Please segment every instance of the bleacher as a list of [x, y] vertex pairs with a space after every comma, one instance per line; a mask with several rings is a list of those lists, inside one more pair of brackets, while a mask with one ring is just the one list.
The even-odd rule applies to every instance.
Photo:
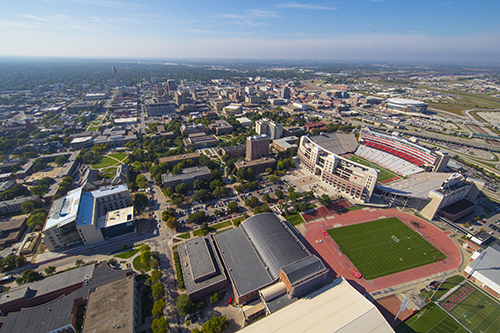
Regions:
[[360, 145], [354, 154], [374, 163], [405, 177], [414, 174], [424, 171], [419, 165], [413, 163], [403, 158], [399, 155], [393, 154], [387, 151], [387, 149], [394, 150], [394, 149], [388, 147], [382, 146], [386, 149], [378, 149], [370, 146], [364, 145]]

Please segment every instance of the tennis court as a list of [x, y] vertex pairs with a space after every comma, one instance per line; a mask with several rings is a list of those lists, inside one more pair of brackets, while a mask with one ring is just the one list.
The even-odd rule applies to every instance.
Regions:
[[369, 280], [429, 264], [447, 258], [444, 254], [424, 239], [418, 232], [414, 231], [396, 217], [393, 217], [344, 227], [329, 229], [328, 232], [340, 249], [356, 267], [366, 280]]

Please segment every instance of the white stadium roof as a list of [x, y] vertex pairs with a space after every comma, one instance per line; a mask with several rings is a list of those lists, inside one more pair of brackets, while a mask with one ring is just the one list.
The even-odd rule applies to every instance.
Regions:
[[323, 288], [301, 299], [271, 315], [248, 326], [240, 331], [246, 333], [262, 333], [281, 332], [285, 333], [296, 332], [334, 332], [349, 333], [354, 332], [358, 333], [373, 332], [394, 332], [394, 331], [375, 306], [351, 286], [342, 276]]
[[401, 98], [390, 98], [386, 100], [386, 101], [390, 103], [392, 102], [393, 103], [411, 105], [424, 105], [427, 104], [421, 101], [409, 99]]

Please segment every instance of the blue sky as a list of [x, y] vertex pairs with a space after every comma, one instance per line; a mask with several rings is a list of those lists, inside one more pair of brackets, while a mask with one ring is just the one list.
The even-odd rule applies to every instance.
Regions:
[[11, 1], [3, 0], [0, 12], [0, 55], [147, 58], [153, 57], [293, 59], [440, 61], [500, 61], [500, 0], [469, 1], [389, 0], [291, 1], [249, 1], [153, 0], [137, 1], [115, 0], [25, 0]]

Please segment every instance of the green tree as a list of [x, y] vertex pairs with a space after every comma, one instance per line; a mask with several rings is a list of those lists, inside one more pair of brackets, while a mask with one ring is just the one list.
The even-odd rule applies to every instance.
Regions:
[[153, 333], [167, 333], [167, 331], [169, 327], [169, 320], [165, 316], [161, 316], [163, 317], [153, 319], [151, 326], [151, 331], [152, 329]]
[[192, 197], [192, 200], [196, 202], [202, 202], [206, 201], [209, 197], [209, 193], [208, 191], [204, 189], [196, 190]]
[[178, 312], [180, 316], [185, 316], [195, 311], [196, 310], [196, 306], [195, 305], [191, 300], [188, 294], [182, 294], [177, 297], [176, 306]]
[[165, 307], [165, 303], [164, 299], [159, 299], [155, 301], [152, 309], [152, 313], [153, 317], [158, 318], [162, 317], [163, 316], [163, 312]]
[[159, 269], [154, 269], [151, 274], [151, 282], [152, 280], [155, 284], [156, 283], [160, 282], [161, 278], [163, 275], [162, 271], [158, 270]]
[[55, 160], [55, 163], [60, 167], [65, 164], [68, 159], [69, 158], [65, 155], [60, 155], [62, 156], [58, 156]]
[[289, 192], [289, 198], [292, 202], [296, 201], [297, 197], [297, 193], [293, 192]]
[[21, 205], [22, 212], [25, 214], [28, 214], [32, 212], [35, 208], [39, 208], [39, 206], [41, 206], [39, 202], [35, 200], [28, 200], [24, 202]]
[[152, 295], [154, 300], [156, 301], [164, 297], [165, 293], [165, 290], [163, 284], [159, 282], [156, 282], [152, 287]]
[[175, 230], [178, 226], [178, 222], [176, 218], [174, 217], [170, 217], [166, 222], [167, 225], [170, 229]]
[[201, 331], [204, 333], [219, 333], [229, 328], [230, 324], [230, 322], [225, 315], [221, 316], [215, 316], [203, 324]]
[[267, 193], [266, 192], [263, 196], [263, 200], [268, 203], [271, 201], [271, 198], [269, 194]]
[[44, 271], [47, 276], [50, 275], [54, 274], [56, 271], [56, 267], [54, 266], [50, 266], [48, 267], [44, 270]]
[[332, 202], [330, 197], [326, 194], [323, 194], [320, 198], [320, 203], [325, 206], [330, 204]]
[[184, 194], [183, 195], [187, 193], [188, 188], [186, 184], [185, 183], [181, 183], [175, 186], [175, 191], [180, 194]]
[[41, 228], [44, 224], [47, 216], [45, 212], [40, 212], [30, 216], [27, 221], [27, 225], [31, 228], [33, 229], [37, 229]]
[[78, 267], [82, 266], [86, 263], [81, 259], [79, 259], [75, 261], [75, 265]]
[[217, 293], [215, 293], [209, 297], [209, 300], [211, 304], [215, 304], [219, 302], [221, 300], [221, 296], [220, 294], [216, 292]]
[[283, 193], [282, 191], [278, 189], [278, 190], [275, 191], [275, 194], [277, 198], [281, 199], [283, 197]]
[[43, 275], [41, 273], [31, 270], [25, 270], [22, 275], [23, 281], [24, 283], [28, 283], [36, 281], [43, 279]]
[[239, 207], [237, 203], [238, 202], [232, 201], [227, 205], [229, 211], [232, 212], [237, 212], [239, 209]]
[[134, 197], [134, 206], [138, 209], [145, 207], [148, 205], [149, 201], [148, 197], [143, 193], [136, 193]]
[[148, 187], [148, 182], [145, 176], [141, 174], [139, 174], [136, 178], [136, 182], [139, 187], [140, 188], [144, 188]]
[[140, 256], [140, 260], [142, 264], [149, 267], [151, 258], [151, 254], [150, 250], [146, 249], [146, 250], [141, 251]]

